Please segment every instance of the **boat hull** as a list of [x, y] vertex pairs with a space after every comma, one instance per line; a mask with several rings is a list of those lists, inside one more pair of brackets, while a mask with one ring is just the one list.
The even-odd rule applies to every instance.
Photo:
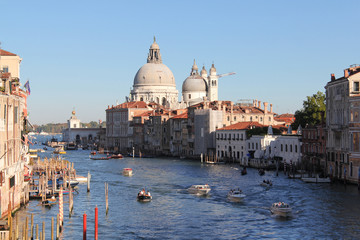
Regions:
[[141, 202], [150, 202], [152, 200], [152, 196], [137, 196], [137, 200]]
[[307, 183], [329, 183], [331, 182], [330, 178], [301, 178], [301, 180]]

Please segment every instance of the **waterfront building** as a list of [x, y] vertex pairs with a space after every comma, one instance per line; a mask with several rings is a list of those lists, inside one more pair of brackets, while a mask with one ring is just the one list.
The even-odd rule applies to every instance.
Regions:
[[359, 177], [358, 171], [360, 166], [359, 162], [358, 145], [359, 140], [358, 127], [359, 120], [358, 115], [358, 101], [360, 77], [360, 66], [356, 65], [353, 65], [344, 70], [344, 76], [336, 79], [334, 74], [331, 74], [331, 79], [325, 87], [326, 91], [326, 116], [327, 138], [327, 144], [326, 148], [327, 154], [327, 169], [329, 175], [342, 180], [346, 175], [346, 179], [352, 182], [356, 182]]
[[282, 135], [277, 137], [274, 143], [270, 144], [271, 148], [270, 150], [271, 152], [271, 156], [287, 164], [300, 167], [301, 162], [302, 158], [301, 149], [302, 142], [301, 135], [295, 134], [285, 134], [287, 135]]
[[147, 63], [140, 68], [136, 74], [134, 80], [133, 87], [130, 93], [128, 100], [131, 102], [139, 101], [143, 101], [147, 103], [154, 102], [168, 108], [175, 109], [179, 107], [178, 95], [178, 91], [176, 88], [175, 79], [173, 74], [171, 70], [164, 64], [163, 65], [159, 46], [156, 42], [154, 37], [154, 42], [150, 47], [148, 56]]
[[76, 117], [76, 112], [72, 110], [72, 114], [70, 118], [67, 122], [68, 122], [68, 124], [67, 128], [62, 131], [63, 141], [69, 143], [74, 143], [78, 145], [82, 145], [84, 146], [97, 144], [95, 145], [104, 145], [104, 143], [100, 144], [101, 135], [104, 135], [105, 131], [105, 129], [101, 127], [97, 128], [88, 128], [82, 127], [82, 125], [81, 120]]
[[302, 150], [303, 161], [306, 166], [304, 166], [312, 170], [321, 171], [326, 170], [326, 136], [327, 138], [325, 121], [323, 119], [322, 123], [314, 126], [307, 126], [302, 129], [302, 145], [301, 152]]
[[143, 101], [137, 101], [135, 102], [127, 102], [120, 104], [116, 106], [108, 106], [108, 109], [106, 109], [106, 133], [107, 147], [116, 151], [126, 152], [132, 150], [133, 144], [133, 128], [131, 125], [134, 116], [135, 116], [153, 109], [151, 104], [148, 104]]
[[[17, 72], [19, 68], [15, 63], [20, 64], [20, 57], [11, 55], [15, 59], [19, 59], [16, 61], [14, 60], [14, 66], [9, 63], [5, 63], [9, 67], [7, 72], [0, 71], [0, 78], [2, 85], [0, 88], [0, 218], [6, 217], [9, 211], [13, 211], [19, 208], [25, 196], [25, 189], [29, 187], [24, 181], [24, 175], [25, 163], [30, 161], [30, 157], [28, 153], [27, 124], [28, 126], [27, 105], [26, 100], [28, 95], [24, 90], [20, 89], [19, 73]], [[11, 71], [14, 69], [16, 77], [13, 77]], [[3, 70], [4, 68], [4, 61], [1, 64]], [[10, 204], [11, 209], [8, 208]], [[2, 55], [4, 52], [2, 49]]]
[[187, 109], [183, 109], [184, 112], [177, 115], [169, 119], [169, 126], [170, 140], [169, 144], [170, 148], [170, 152], [171, 156], [183, 157], [188, 156], [188, 150], [189, 152], [188, 143], [188, 129], [187, 131], [188, 116]]
[[240, 162], [244, 164], [243, 159], [248, 153], [246, 144], [247, 138], [247, 130], [252, 129], [258, 127], [262, 127], [264, 126], [256, 122], [238, 122], [240, 123], [233, 124], [216, 130], [216, 153], [217, 159], [222, 160], [232, 160], [238, 162]]

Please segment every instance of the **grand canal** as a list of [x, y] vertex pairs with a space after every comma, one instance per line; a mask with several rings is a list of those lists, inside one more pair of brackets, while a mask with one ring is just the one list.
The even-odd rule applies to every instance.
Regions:
[[[61, 239], [82, 239], [83, 214], [87, 213], [87, 238], [94, 239], [94, 210], [97, 205], [99, 212], [99, 239], [255, 239], [264, 238], [287, 239], [360, 239], [360, 194], [355, 186], [345, 186], [341, 184], [306, 184], [299, 180], [287, 179], [281, 171], [277, 178], [274, 172], [266, 172], [265, 176], [259, 176], [255, 169], [248, 169], [248, 174], [244, 176], [240, 175], [241, 168], [237, 165], [206, 165], [196, 161], [164, 158], [134, 158], [114, 159], [106, 161], [89, 160], [89, 150], [68, 151], [64, 158], [74, 163], [78, 174], [86, 176], [89, 170], [92, 175], [90, 193], [87, 193], [86, 184], [77, 186], [79, 194], [74, 196], [74, 209], [72, 217], [68, 217], [67, 197], [64, 206], [64, 229]], [[33, 200], [17, 213], [20, 220], [24, 221], [25, 217], [34, 214], [35, 224], [46, 223], [46, 237], [50, 238], [51, 217], [56, 217], [58, 206], [47, 208], [41, 206], [38, 201]], [[282, 219], [271, 215], [269, 208], [273, 202], [285, 201], [293, 207], [294, 215], [292, 219]], [[209, 196], [203, 197], [189, 194], [186, 189], [194, 184], [209, 184], [212, 189]], [[226, 195], [230, 189], [240, 187], [247, 196], [242, 203], [233, 203], [228, 201]], [[136, 202], [136, 194], [143, 188], [149, 189], [154, 199], [148, 203]], [[109, 214], [105, 214], [105, 181], [109, 186]], [[259, 185], [264, 178], [273, 180], [274, 186], [268, 190]], [[121, 176], [124, 167], [131, 167], [135, 174], [131, 177]], [[49, 157], [50, 151], [41, 155]]]

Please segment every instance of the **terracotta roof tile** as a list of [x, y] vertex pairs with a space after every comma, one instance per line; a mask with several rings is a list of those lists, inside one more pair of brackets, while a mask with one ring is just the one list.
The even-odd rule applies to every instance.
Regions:
[[18, 56], [15, 54], [10, 52], [0, 49], [0, 55], [3, 56]]
[[174, 119], [187, 119], [188, 117], [188, 113], [186, 112], [187, 113], [180, 114], [173, 117], [171, 118]]
[[250, 129], [252, 127], [265, 127], [264, 125], [260, 124], [257, 122], [239, 122], [234, 124], [218, 129], [219, 130], [243, 130]]

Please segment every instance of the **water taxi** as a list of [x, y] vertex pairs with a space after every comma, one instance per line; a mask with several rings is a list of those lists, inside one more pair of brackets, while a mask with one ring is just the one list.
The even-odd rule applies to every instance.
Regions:
[[143, 202], [150, 202], [152, 199], [152, 197], [149, 191], [146, 192], [145, 189], [144, 189], [140, 191], [137, 196], [137, 200]]
[[230, 190], [227, 196], [229, 200], [235, 202], [239, 202], [243, 200], [246, 197], [245, 193], [244, 195], [240, 189], [236, 190]]
[[292, 208], [287, 204], [283, 202], [276, 202], [278, 203], [273, 203], [271, 207], [270, 208], [271, 213], [275, 214], [282, 217], [288, 217], [292, 216]]
[[188, 187], [188, 192], [192, 194], [195, 194], [204, 195], [208, 194], [211, 190], [210, 186], [207, 184], [203, 185], [192, 185], [189, 189]]
[[119, 159], [123, 158], [123, 155], [121, 154], [115, 154], [111, 155], [111, 158], [114, 159]]
[[130, 168], [124, 168], [123, 171], [123, 175], [126, 176], [132, 176], [133, 174], [133, 170]]

